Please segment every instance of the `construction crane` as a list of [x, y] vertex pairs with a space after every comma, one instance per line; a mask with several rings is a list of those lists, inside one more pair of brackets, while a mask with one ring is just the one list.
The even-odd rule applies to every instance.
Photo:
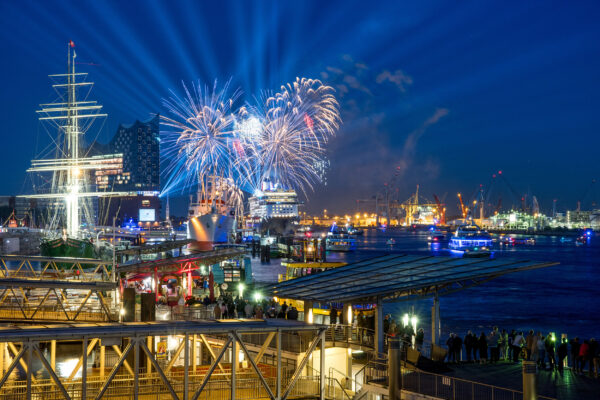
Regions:
[[439, 221], [441, 225], [445, 225], [446, 223], [446, 209], [444, 206], [440, 201], [437, 195], [433, 194], [434, 199], [437, 206], [437, 209], [439, 217]]
[[457, 195], [458, 197], [461, 210], [461, 212], [463, 219], [466, 219], [468, 211], [468, 208], [464, 205], [461, 193], [458, 193]]

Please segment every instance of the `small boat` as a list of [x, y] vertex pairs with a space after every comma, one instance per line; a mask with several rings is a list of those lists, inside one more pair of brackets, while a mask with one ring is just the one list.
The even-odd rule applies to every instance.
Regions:
[[444, 238], [444, 233], [438, 230], [432, 230], [428, 236], [428, 241], [431, 242], [439, 242], [443, 240]]
[[351, 235], [361, 236], [364, 234], [364, 230], [359, 228], [356, 228], [352, 226], [350, 226], [347, 228], [347, 232]]
[[395, 239], [391, 238], [390, 238], [386, 241], [386, 245], [392, 246], [393, 245], [396, 243]]
[[330, 232], [329, 233], [326, 239], [326, 251], [334, 251], [345, 252], [354, 251], [356, 246], [356, 242], [354, 238], [347, 234], [334, 234]]

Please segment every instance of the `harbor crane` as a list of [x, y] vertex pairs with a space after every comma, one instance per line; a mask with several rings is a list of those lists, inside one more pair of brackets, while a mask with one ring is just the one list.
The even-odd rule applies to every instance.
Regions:
[[442, 226], [446, 224], [446, 209], [436, 194], [433, 194], [434, 199], [437, 206], [437, 210], [439, 218], [439, 222]]
[[463, 219], [466, 219], [468, 211], [468, 208], [464, 205], [461, 193], [458, 193], [457, 196], [459, 200], [459, 204], [460, 206], [461, 212]]

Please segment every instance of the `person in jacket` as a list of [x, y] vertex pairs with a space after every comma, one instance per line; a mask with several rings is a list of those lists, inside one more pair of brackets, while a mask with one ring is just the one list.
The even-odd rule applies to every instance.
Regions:
[[513, 358], [513, 362], [518, 362], [522, 347], [524, 345], [525, 341], [524, 337], [523, 336], [523, 332], [518, 332], [515, 336], [512, 347]]
[[581, 343], [580, 345], [579, 339], [580, 338], [576, 337], [570, 342], [571, 358], [571, 366], [574, 371], [578, 371], [578, 359]]
[[587, 360], [589, 364], [589, 377], [593, 377], [596, 376], [597, 378], [597, 369], [595, 368], [594, 361], [595, 358], [598, 353], [598, 342], [594, 339], [596, 338], [591, 338], [588, 343], [589, 343], [589, 347], [588, 356]]
[[507, 360], [508, 354], [508, 335], [507, 330], [503, 329], [500, 334], [499, 341], [499, 352], [500, 352], [499, 356], [501, 360]]
[[590, 348], [588, 340], [584, 340], [580, 347], [579, 352], [578, 359], [578, 363], [577, 367], [576, 372], [582, 374], [589, 356], [589, 348]]
[[557, 353], [558, 361], [557, 359], [558, 365], [558, 370], [561, 374], [562, 373], [564, 369], [564, 361], [566, 357], [567, 359], [568, 353], [568, 343], [566, 338], [563, 338], [559, 346], [558, 347]]
[[545, 337], [543, 336], [539, 336], [537, 342], [536, 341], [537, 349], [537, 357], [536, 362], [537, 364], [540, 369], [544, 370], [546, 369], [546, 365], [545, 361], [546, 357], [545, 342]]
[[455, 335], [453, 342], [453, 350], [455, 354], [454, 358], [455, 358], [457, 363], [460, 363], [462, 360], [461, 353], [462, 355], [462, 348], [463, 342], [459, 335]]
[[532, 354], [535, 347], [534, 344], [535, 338], [534, 331], [532, 330], [531, 329], [525, 339], [526, 355], [526, 360], [531, 360]]
[[331, 325], [335, 325], [337, 322], [337, 318], [338, 314], [336, 309], [333, 306], [330, 310], [330, 314], [329, 315], [330, 319], [330, 323]]
[[517, 333], [513, 328], [508, 336], [508, 355], [507, 359], [509, 360], [513, 360], [514, 359], [513, 348], [513, 344], [515, 337], [517, 334]]
[[490, 357], [490, 362], [495, 364], [498, 360], [498, 337], [497, 332], [498, 331], [494, 330], [487, 336], [487, 344], [489, 349]]
[[466, 335], [464, 339], [464, 343], [465, 347], [466, 355], [467, 362], [470, 363], [472, 359], [473, 343], [473, 336], [471, 331], [469, 330]]
[[448, 363], [456, 361], [455, 360], [455, 354], [453, 350], [454, 348], [454, 333], [450, 333], [450, 334], [446, 342], [448, 352], [447, 355], [447, 361]]
[[486, 336], [484, 332], [481, 332], [481, 334], [478, 340], [478, 345], [480, 356], [480, 363], [486, 363], [488, 358], [488, 344]]
[[416, 347], [418, 351], [422, 351], [421, 350], [423, 346], [424, 338], [424, 332], [423, 328], [419, 328], [416, 335], [415, 341]]
[[546, 356], [548, 360], [550, 369], [553, 370], [555, 369], [555, 338], [554, 333], [551, 332], [546, 336], [545, 343], [544, 342], [545, 348]]

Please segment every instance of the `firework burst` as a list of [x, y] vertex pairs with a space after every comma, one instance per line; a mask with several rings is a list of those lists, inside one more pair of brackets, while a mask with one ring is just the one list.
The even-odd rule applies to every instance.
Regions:
[[313, 189], [313, 185], [321, 181], [322, 176], [315, 166], [323, 162], [325, 155], [325, 146], [329, 138], [335, 134], [341, 122], [338, 103], [333, 95], [333, 89], [317, 80], [298, 78], [294, 82], [281, 87], [281, 91], [266, 98], [261, 114], [263, 128], [255, 153], [259, 172], [261, 179], [279, 183], [284, 187], [306, 192]]
[[278, 184], [282, 187], [306, 193], [323, 180], [323, 175], [317, 166], [322, 165], [325, 159], [325, 145], [338, 129], [341, 122], [338, 104], [333, 93], [333, 89], [317, 80], [298, 78], [293, 82], [283, 86], [278, 93], [264, 93], [256, 102], [255, 106], [246, 105], [234, 111], [233, 106], [239, 95], [239, 90], [228, 96], [229, 82], [220, 90], [214, 85], [212, 91], [195, 84], [190, 90], [184, 85], [186, 97], [180, 98], [174, 94], [163, 102], [169, 113], [161, 119], [164, 125], [170, 129], [163, 133], [163, 155], [168, 163], [166, 170], [168, 177], [165, 192], [176, 188], [182, 191], [200, 182], [207, 176], [215, 176], [228, 182], [229, 187], [238, 191], [231, 193], [232, 197], [241, 198], [238, 187], [253, 194], [266, 181]]
[[166, 172], [168, 179], [164, 190], [169, 191], [176, 188], [182, 190], [189, 188], [208, 176], [215, 176], [229, 178], [232, 174], [234, 151], [232, 144], [236, 138], [232, 109], [235, 102], [240, 97], [240, 91], [236, 90], [229, 96], [229, 81], [219, 90], [216, 81], [211, 91], [207, 86], [202, 87], [200, 83], [192, 84], [191, 88], [183, 84], [185, 97], [181, 98], [172, 91], [169, 98], [162, 101], [169, 114], [161, 116], [162, 124], [168, 128], [162, 135], [163, 156], [167, 162]]

